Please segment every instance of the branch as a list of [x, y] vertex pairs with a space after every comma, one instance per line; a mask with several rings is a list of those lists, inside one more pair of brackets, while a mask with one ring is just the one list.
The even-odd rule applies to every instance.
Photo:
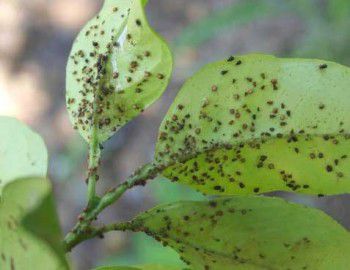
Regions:
[[125, 231], [130, 230], [130, 231], [134, 230], [134, 225], [130, 222], [121, 222], [123, 223], [118, 223], [106, 225], [96, 228], [91, 227], [87, 228], [84, 232], [79, 235], [76, 235], [72, 233], [69, 233], [65, 238], [65, 240], [63, 244], [63, 248], [65, 252], [69, 252], [74, 247], [80, 243], [89, 239], [91, 239], [98, 236], [102, 238], [105, 233], [113, 231]]
[[131, 176], [127, 180], [127, 181], [117, 187], [110, 190], [101, 198], [98, 201], [95, 206], [88, 206], [85, 210], [79, 217], [79, 221], [75, 226], [70, 233], [68, 233], [64, 240], [64, 246], [66, 251], [69, 251], [75, 246], [86, 239], [89, 239], [97, 235], [96, 234], [92, 236], [93, 231], [91, 231], [91, 224], [104, 209], [118, 200], [127, 190], [139, 185], [144, 186], [149, 179], [154, 179], [161, 171], [163, 167], [158, 167], [151, 163], [145, 165], [138, 170]]
[[88, 187], [87, 195], [88, 201], [88, 208], [92, 207], [96, 200], [96, 183], [98, 179], [98, 168], [100, 163], [101, 155], [101, 150], [98, 141], [96, 130], [97, 129], [93, 128], [91, 139], [89, 143], [89, 154], [88, 173], [88, 177], [87, 181]]

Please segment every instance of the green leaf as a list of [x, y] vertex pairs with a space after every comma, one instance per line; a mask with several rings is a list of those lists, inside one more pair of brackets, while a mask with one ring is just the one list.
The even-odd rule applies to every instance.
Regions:
[[0, 202], [0, 257], [0, 269], [8, 270], [19, 269], [44, 269], [46, 270], [69, 269], [61, 247], [61, 233], [57, 216], [55, 210], [53, 198], [50, 184], [46, 179], [36, 178], [27, 178], [14, 181], [6, 185], [3, 190], [3, 196]]
[[131, 267], [121, 266], [117, 266], [101, 267], [94, 270], [182, 270], [184, 268], [166, 266], [156, 265], [144, 265], [142, 266]]
[[133, 222], [136, 231], [143, 231], [165, 244], [170, 246], [180, 253], [184, 261], [189, 262], [191, 269], [208, 269], [212, 270], [239, 269], [283, 269], [306, 269], [311, 270], [348, 269], [349, 261], [348, 254], [350, 250], [350, 235], [344, 228], [321, 211], [288, 202], [277, 198], [248, 196], [237, 196], [235, 197], [215, 200], [208, 202], [180, 202], [157, 207], [138, 216]]
[[0, 116], [0, 197], [1, 195], [1, 191], [5, 184], [18, 178], [33, 176], [46, 177], [48, 162], [48, 156], [45, 144], [39, 135], [34, 132], [25, 125], [17, 120], [10, 117]]
[[310, 194], [333, 194], [350, 192], [350, 91], [350, 68], [335, 63], [319, 60], [297, 59], [279, 59], [271, 56], [253, 54], [248, 56], [231, 57], [227, 60], [207, 65], [185, 83], [168, 112], [161, 126], [156, 151], [155, 163], [159, 166], [164, 166], [163, 175], [173, 180], [189, 185], [206, 194], [219, 194], [223, 195], [259, 193], [277, 190], [293, 191]]
[[98, 138], [98, 142], [101, 143], [109, 138], [120, 128], [139, 114], [161, 96], [169, 81], [172, 69], [172, 56], [166, 43], [150, 28], [145, 15], [141, 0], [106, 0], [101, 12], [85, 26], [78, 36], [73, 46], [67, 67], [66, 96], [68, 110], [71, 120], [75, 127], [88, 142], [92, 136]]
[[141, 1], [143, 6], [146, 6], [148, 2], [148, 0], [143, 0]]

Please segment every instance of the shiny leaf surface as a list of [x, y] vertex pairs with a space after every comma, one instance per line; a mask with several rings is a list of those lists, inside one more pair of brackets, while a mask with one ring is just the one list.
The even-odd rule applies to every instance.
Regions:
[[246, 56], [231, 57], [226, 60], [207, 65], [185, 83], [168, 112], [161, 126], [156, 151], [156, 163], [165, 167], [163, 175], [173, 180], [189, 185], [206, 194], [219, 194], [223, 195], [260, 193], [277, 190], [292, 191], [311, 194], [332, 194], [350, 192], [350, 84], [350, 68], [335, 63], [319, 60], [295, 59], [279, 59], [272, 56], [251, 54]]
[[66, 84], [67, 90], [66, 101], [71, 120], [75, 127], [88, 142], [93, 137], [97, 137], [99, 143], [106, 140], [125, 124], [138, 115], [146, 108], [159, 98], [167, 86], [172, 71], [172, 61], [171, 54], [167, 45], [150, 27], [145, 17], [143, 5], [147, 1], [135, 0], [106, 0], [100, 13], [85, 26], [78, 36], [73, 46], [67, 67], [67, 79]]

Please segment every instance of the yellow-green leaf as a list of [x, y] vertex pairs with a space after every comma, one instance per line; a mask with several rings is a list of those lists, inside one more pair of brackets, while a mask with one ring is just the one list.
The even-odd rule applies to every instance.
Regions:
[[68, 268], [64, 253], [61, 247], [62, 238], [50, 185], [46, 179], [36, 178], [27, 178], [14, 181], [7, 184], [3, 190], [3, 195], [0, 201], [0, 265], [0, 269], [7, 270], [21, 269], [54, 270], [64, 270]]
[[219, 194], [223, 195], [259, 193], [277, 190], [293, 191], [312, 194], [333, 194], [350, 192], [350, 68], [329, 61], [302, 59], [282, 59], [271, 56], [253, 54], [248, 56], [230, 57], [226, 60], [207, 65], [185, 83], [168, 112], [161, 126], [156, 151], [156, 164], [166, 166], [163, 175], [171, 179], [191, 186], [207, 194]]
[[219, 270], [240, 269], [244, 270], [285, 269], [329, 270], [330, 269], [345, 270], [349, 268], [350, 236], [347, 231], [323, 212], [276, 198], [251, 196], [238, 196], [209, 201], [195, 202], [182, 202], [159, 206], [138, 216], [133, 222], [136, 231], [143, 231], [165, 244], [175, 249], [189, 265], [190, 269], [202, 269]]
[[41, 137], [25, 125], [17, 120], [10, 117], [0, 116], [0, 197], [1, 195], [1, 190], [5, 184], [18, 178], [33, 176], [46, 177], [48, 162], [48, 156], [46, 147]]
[[100, 267], [95, 270], [185, 270], [185, 269], [177, 267], [166, 266], [158, 265], [144, 265], [140, 266], [131, 267], [123, 266], [112, 266]]
[[73, 46], [67, 67], [67, 79], [66, 83], [67, 91], [66, 99], [69, 115], [74, 126], [88, 142], [92, 136], [100, 143], [106, 140], [125, 124], [138, 115], [161, 96], [169, 81], [172, 69], [172, 57], [167, 45], [150, 27], [145, 16], [143, 4], [147, 2], [139, 0], [105, 0], [104, 6], [98, 15], [85, 26], [78, 36]]

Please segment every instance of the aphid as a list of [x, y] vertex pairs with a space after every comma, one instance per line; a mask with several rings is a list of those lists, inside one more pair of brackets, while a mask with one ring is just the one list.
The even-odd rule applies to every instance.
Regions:
[[240, 61], [239, 59], [236, 64], [237, 65], [241, 65], [242, 63], [241, 59]]
[[135, 21], [137, 26], [141, 26], [142, 24], [141, 20], [140, 19], [136, 19], [136, 21]]
[[211, 85], [213, 86], [211, 88], [212, 92], [216, 92], [218, 89], [219, 88], [215, 85]]
[[138, 62], [136, 61], [132, 61], [130, 64], [131, 69], [132, 68], [136, 68], [138, 66]]
[[277, 79], [273, 79], [272, 78], [271, 83], [273, 87], [273, 90], [278, 90], [277, 83], [278, 85], [278, 83]]
[[328, 172], [332, 172], [333, 171], [333, 167], [331, 165], [327, 165], [326, 168], [327, 173]]
[[227, 62], [231, 62], [234, 61], [235, 57], [234, 56], [230, 56], [227, 60]]
[[320, 66], [319, 64], [319, 69], [323, 70], [321, 69], [325, 69], [329, 66], [326, 64], [321, 64]]
[[221, 75], [226, 75], [228, 72], [228, 70], [223, 70], [219, 73], [221, 73]]

